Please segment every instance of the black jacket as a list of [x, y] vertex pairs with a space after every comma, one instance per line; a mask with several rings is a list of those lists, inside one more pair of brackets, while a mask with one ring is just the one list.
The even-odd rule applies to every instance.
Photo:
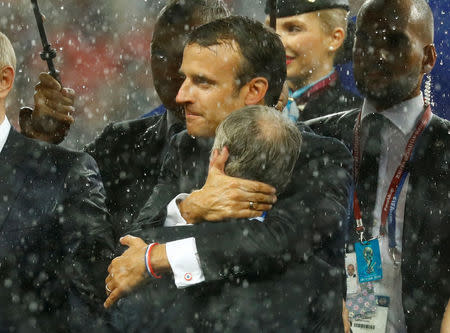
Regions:
[[89, 155], [68, 150], [26, 138], [11, 129], [4, 147], [0, 154], [0, 281], [0, 332], [4, 329], [15, 329], [22, 332], [54, 332], [65, 331], [72, 327], [91, 324], [84, 321], [89, 312], [99, 310], [93, 305], [103, 297], [103, 281], [112, 245], [112, 233], [104, 203], [104, 191], [95, 162]]
[[[104, 130], [100, 136], [85, 149], [97, 162], [106, 192], [107, 200], [107, 207], [112, 216], [117, 240], [122, 235], [128, 223], [136, 217], [143, 205], [150, 195], [157, 181], [163, 158], [167, 150], [170, 138], [167, 132], [167, 113], [161, 115], [140, 119], [110, 124]], [[182, 125], [176, 132], [182, 131]]]
[[[449, 173], [449, 159], [450, 155], [449, 144], [449, 121], [445, 120], [433, 115], [428, 126], [417, 141], [413, 160], [407, 166], [410, 172], [404, 218], [402, 262], [401, 269], [402, 278], [403, 304], [408, 332], [438, 332], [446, 304], [450, 297], [450, 223], [449, 186], [450, 182]], [[353, 141], [353, 129], [359, 109], [307, 122], [318, 133], [338, 138], [351, 148]], [[371, 226], [367, 225], [366, 229], [371, 231]], [[350, 229], [349, 234], [354, 235], [354, 231]], [[372, 219], [366, 219], [367, 223]]]
[[293, 330], [309, 332], [341, 330], [342, 283], [341, 278], [343, 263], [343, 243], [341, 226], [346, 214], [351, 156], [346, 148], [336, 140], [304, 132], [302, 149], [290, 184], [275, 206], [268, 214], [264, 223], [242, 220], [198, 224], [192, 227], [159, 228], [165, 219], [167, 203], [177, 194], [199, 188], [204, 184], [207, 173], [210, 142], [192, 139], [185, 131], [173, 138], [171, 149], [166, 158], [158, 185], [142, 211], [134, 229], [130, 230], [131, 234], [143, 237], [148, 242], [155, 240], [162, 242], [194, 236], [206, 281], [200, 285], [180, 290], [176, 289], [169, 278], [155, 282], [153, 286], [146, 286], [119, 303], [113, 317], [113, 324], [118, 330], [141, 331], [155, 329], [184, 330], [187, 326], [198, 330], [237, 331], [246, 329], [271, 331], [278, 330]]
[[337, 80], [328, 87], [324, 89], [312, 94], [306, 98], [302, 97], [296, 99], [297, 106], [306, 103], [306, 104], [303, 110], [299, 112], [299, 121], [304, 121], [334, 113], [347, 110], [358, 107], [362, 105], [362, 99], [343, 87], [338, 78]]

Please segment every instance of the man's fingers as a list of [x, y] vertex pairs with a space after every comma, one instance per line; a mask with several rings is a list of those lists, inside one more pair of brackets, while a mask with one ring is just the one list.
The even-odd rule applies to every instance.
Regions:
[[63, 91], [58, 91], [54, 89], [50, 89], [45, 87], [44, 88], [40, 82], [36, 87], [35, 89], [36, 93], [35, 94], [40, 97], [42, 96], [43, 98], [54, 101], [56, 103], [69, 106], [73, 106], [74, 102], [74, 98], [69, 95], [63, 93], [64, 89]]
[[126, 236], [120, 238], [120, 243], [129, 247], [132, 246], [146, 245], [145, 244], [145, 243], [141, 238], [130, 235], [126, 235]]
[[75, 91], [73, 89], [69, 88], [63, 88], [61, 91], [62, 95], [72, 100], [74, 100], [75, 96]]
[[261, 212], [267, 211], [271, 210], [273, 206], [271, 204], [267, 204], [256, 202], [250, 201], [248, 202], [243, 202], [242, 204], [242, 208], [244, 209], [248, 209]]
[[263, 204], [269, 204], [271, 205], [277, 202], [277, 197], [273, 194], [256, 193], [250, 192], [240, 189], [234, 189], [236, 190], [231, 190], [226, 198], [228, 200], [230, 200], [236, 202], [242, 202], [246, 203], [251, 202]]
[[[61, 122], [68, 125], [72, 124], [74, 122], [74, 118], [69, 114], [71, 113], [69, 109], [63, 112], [56, 112], [53, 108], [49, 107], [44, 103], [49, 103], [46, 101], [43, 103], [39, 103], [39, 108], [35, 109], [36, 114], [33, 113], [32, 118], [36, 117], [39, 113], [39, 118], [46, 116], [50, 117], [52, 120]], [[71, 107], [66, 107], [69, 108]]]
[[276, 189], [272, 186], [261, 182], [249, 180], [238, 178], [237, 177], [234, 183], [236, 187], [244, 191], [248, 192], [259, 193], [270, 194], [274, 194], [276, 193]]
[[288, 101], [289, 95], [289, 90], [288, 85], [286, 80], [283, 86], [282, 91], [279, 98], [278, 102], [275, 108], [281, 112], [282, 112]]
[[121, 296], [123, 292], [120, 288], [116, 288], [110, 293], [108, 297], [105, 301], [104, 303], [104, 307], [107, 308], [111, 307]]
[[272, 204], [276, 203], [277, 199], [277, 197], [276, 196], [271, 194], [255, 193], [251, 193], [246, 197], [246, 201], [251, 201], [263, 204]]
[[54, 78], [48, 73], [45, 73], [43, 72], [39, 74], [39, 79], [42, 84], [47, 87], [50, 88], [58, 90], [61, 90], [61, 86], [58, 81]]

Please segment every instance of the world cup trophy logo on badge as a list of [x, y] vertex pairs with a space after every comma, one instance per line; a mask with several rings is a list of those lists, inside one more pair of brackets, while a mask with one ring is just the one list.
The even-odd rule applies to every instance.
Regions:
[[373, 249], [370, 247], [368, 246], [364, 248], [363, 253], [364, 258], [366, 262], [366, 273], [370, 274], [374, 272], [374, 267], [376, 263], [374, 260]]

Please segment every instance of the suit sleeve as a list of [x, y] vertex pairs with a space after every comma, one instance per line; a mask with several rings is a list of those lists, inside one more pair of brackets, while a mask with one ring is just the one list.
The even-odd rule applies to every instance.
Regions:
[[75, 297], [97, 307], [101, 305], [104, 297], [104, 281], [109, 263], [112, 258], [113, 240], [113, 232], [108, 213], [105, 206], [105, 193], [96, 162], [86, 153], [77, 153], [65, 178], [63, 185], [63, 200], [54, 210], [62, 226], [61, 241], [64, 246], [65, 271], [63, 275], [69, 282], [73, 288]]
[[[274, 207], [268, 214], [264, 223], [244, 219], [210, 223], [202, 223], [190, 228], [183, 227], [163, 228], [152, 228], [150, 222], [142, 224], [142, 228], [134, 233], [148, 242], [155, 241], [164, 242], [191, 237], [195, 238], [203, 272], [207, 281], [217, 280], [245, 275], [260, 275], [283, 269], [289, 262], [306, 260], [315, 253], [335, 267], [343, 267], [343, 256], [341, 252], [343, 245], [342, 224], [346, 216], [350, 178], [351, 155], [341, 143], [332, 139], [322, 139], [316, 148], [302, 154], [296, 166], [290, 186]], [[153, 222], [161, 223], [164, 219], [164, 210], [154, 216]]]
[[173, 198], [180, 193], [179, 178], [180, 172], [180, 166], [177, 162], [180, 160], [179, 153], [179, 146], [177, 142], [177, 135], [171, 139], [169, 150], [164, 158], [157, 184], [154, 188], [152, 193], [147, 201], [141, 210], [137, 219], [133, 221], [126, 233], [133, 234], [140, 233], [142, 229], [149, 229], [163, 226], [167, 213], [167, 206]]

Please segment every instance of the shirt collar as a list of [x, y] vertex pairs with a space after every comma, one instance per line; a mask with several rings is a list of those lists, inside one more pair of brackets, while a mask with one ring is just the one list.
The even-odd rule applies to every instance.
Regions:
[[[424, 102], [423, 97], [421, 92], [419, 95], [403, 102], [395, 105], [390, 108], [379, 113], [388, 119], [389, 119], [391, 123], [395, 125], [404, 135], [408, 135], [411, 131], [412, 132], [416, 124], [418, 119], [424, 110]], [[377, 113], [376, 109], [372, 103], [365, 99], [362, 107], [361, 121], [370, 114]]]
[[10, 128], [11, 126], [6, 116], [5, 117], [3, 121], [0, 125], [0, 152], [1, 152], [6, 142], [7, 138], [9, 134]]

